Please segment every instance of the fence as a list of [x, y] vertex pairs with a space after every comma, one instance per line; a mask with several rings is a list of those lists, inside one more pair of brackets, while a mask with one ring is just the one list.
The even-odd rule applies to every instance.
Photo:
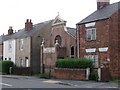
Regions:
[[31, 70], [30, 67], [10, 67], [10, 74], [31, 74]]

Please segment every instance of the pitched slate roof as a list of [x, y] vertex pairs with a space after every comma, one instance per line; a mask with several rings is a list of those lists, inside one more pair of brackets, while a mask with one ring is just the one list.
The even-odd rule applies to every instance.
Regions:
[[7, 40], [9, 37], [8, 35], [1, 35], [0, 38], [0, 44], [3, 44], [3, 41]]
[[27, 31], [24, 30], [26, 29], [17, 30], [19, 31], [11, 35], [4, 35], [0, 36], [0, 44], [4, 43], [2, 42], [8, 40], [9, 39], [13, 39], [24, 38], [30, 36], [32, 36], [35, 32], [39, 30], [47, 24], [51, 22], [53, 20], [48, 20], [50, 21], [46, 21], [41, 23], [35, 24], [31, 30]]
[[[43, 32], [44, 30], [43, 27], [47, 27], [45, 25], [46, 25], [50, 23], [52, 24], [53, 20], [49, 20], [49, 21], [42, 22], [34, 25], [32, 29], [28, 31], [25, 31], [25, 28], [22, 29], [21, 30], [18, 30], [19, 31], [11, 35], [2, 35], [2, 36], [0, 36], [0, 44], [2, 44], [3, 43], [3, 41], [9, 40], [9, 39], [18, 39], [18, 38], [25, 38], [25, 37], [32, 36], [35, 32], [40, 30], [44, 37], [44, 33], [46, 35], [46, 33], [50, 33], [50, 30], [48, 31], [47, 29], [46, 32]], [[71, 36], [76, 37], [76, 30], [74, 28], [67, 27], [67, 33], [70, 34]], [[49, 28], [50, 29], [50, 28]], [[42, 29], [43, 29], [43, 30]]]
[[39, 30], [47, 24], [51, 22], [53, 20], [48, 20], [50, 21], [46, 21], [41, 23], [35, 24], [31, 30], [27, 31], [24, 30], [26, 29], [19, 30], [18, 34], [17, 32], [15, 36], [14, 34], [13, 38], [17, 39], [18, 38], [24, 38], [30, 36], [32, 36], [35, 32]]
[[76, 37], [76, 29], [74, 28], [67, 27], [67, 33], [74, 37]]
[[120, 2], [116, 2], [118, 3], [112, 3], [114, 4], [107, 5], [102, 8], [97, 10], [87, 17], [78, 23], [76, 24], [80, 25], [78, 24], [83, 24], [92, 22], [105, 19], [109, 18], [110, 16], [120, 9]]

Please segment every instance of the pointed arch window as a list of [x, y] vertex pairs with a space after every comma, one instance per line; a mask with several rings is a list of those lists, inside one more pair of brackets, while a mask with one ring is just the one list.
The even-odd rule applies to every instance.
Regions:
[[62, 40], [60, 35], [57, 35], [55, 38], [54, 44], [56, 41], [57, 40], [59, 41], [57, 42], [61, 45]]
[[73, 58], [74, 58], [74, 46], [71, 46], [70, 49], [70, 57]]

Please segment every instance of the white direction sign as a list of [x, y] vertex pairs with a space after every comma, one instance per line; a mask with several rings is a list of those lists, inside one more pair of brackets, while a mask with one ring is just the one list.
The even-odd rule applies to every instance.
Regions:
[[43, 48], [43, 53], [55, 53], [55, 47], [49, 47], [47, 48]]

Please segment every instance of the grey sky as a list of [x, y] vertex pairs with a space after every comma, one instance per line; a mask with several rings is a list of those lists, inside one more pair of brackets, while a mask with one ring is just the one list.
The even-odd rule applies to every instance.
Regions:
[[[58, 12], [59, 12], [61, 17], [65, 20], [67, 21], [67, 26], [70, 27], [77, 27], [74, 25], [96, 10], [96, 0], [0, 0], [0, 19], [0, 35], [4, 34], [8, 34], [7, 33], [9, 26], [13, 26], [13, 29], [16, 30], [24, 28], [24, 24], [27, 18], [28, 19], [32, 19], [33, 24], [39, 23], [45, 21], [53, 19], [57, 16]], [[119, 0], [110, 0], [110, 3], [119, 2]]]

